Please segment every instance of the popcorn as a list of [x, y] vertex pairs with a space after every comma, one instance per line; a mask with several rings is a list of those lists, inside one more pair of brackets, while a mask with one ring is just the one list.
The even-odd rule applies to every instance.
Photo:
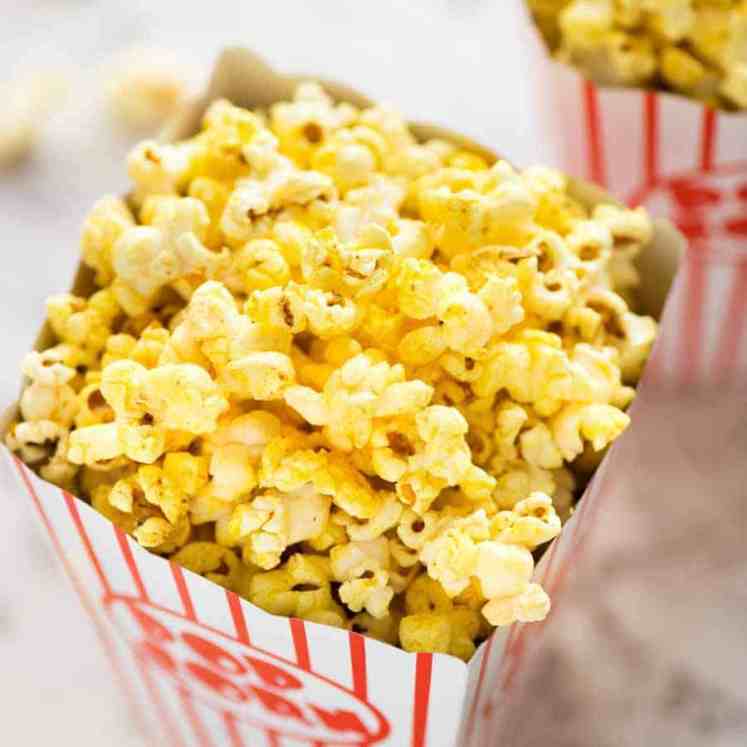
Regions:
[[77, 429], [70, 434], [68, 446], [67, 458], [71, 463], [79, 465], [94, 465], [100, 462], [106, 462], [122, 455], [123, 450], [119, 437], [119, 429], [115, 423], [106, 423]]
[[279, 564], [283, 552], [291, 545], [317, 537], [326, 525], [330, 508], [330, 499], [318, 493], [310, 486], [306, 485], [295, 491], [283, 493], [266, 492], [257, 496], [250, 504], [241, 504], [232, 513], [228, 530], [243, 545], [245, 559], [264, 569], [274, 568]]
[[222, 377], [222, 384], [225, 390], [244, 399], [266, 400], [281, 399], [285, 390], [293, 383], [295, 376], [293, 364], [288, 356], [277, 352], [268, 351], [252, 353], [230, 362], [225, 368]]
[[234, 552], [219, 545], [208, 542], [190, 542], [180, 549], [172, 556], [172, 560], [178, 564], [232, 591], [241, 592], [250, 576]]
[[59, 107], [65, 97], [67, 85], [63, 77], [50, 71], [36, 73], [23, 79], [6, 82], [0, 87], [3, 103], [2, 115], [0, 115], [0, 167], [11, 166], [29, 157], [36, 147], [42, 133], [43, 125], [55, 109]]
[[152, 416], [155, 421], [172, 430], [183, 430], [197, 435], [214, 430], [218, 416], [227, 409], [228, 403], [221, 393], [218, 386], [203, 369], [192, 364], [167, 364], [148, 371], [144, 374], [141, 395], [145, 403], [146, 412]]
[[70, 427], [78, 409], [75, 390], [70, 384], [76, 374], [75, 370], [40, 353], [32, 352], [25, 357], [22, 367], [23, 374], [32, 381], [25, 389], [20, 399], [20, 413], [25, 420], [29, 422], [47, 420], [65, 427]]
[[164, 198], [146, 204], [144, 216], [148, 225], [133, 227], [123, 233], [113, 246], [113, 268], [116, 275], [124, 284], [143, 297], [150, 299], [165, 285], [195, 274], [206, 277], [213, 275], [227, 255], [210, 252], [202, 243], [209, 221], [207, 210], [201, 202], [193, 198]]
[[134, 219], [125, 202], [119, 198], [112, 196], [106, 196], [97, 201], [88, 215], [84, 223], [81, 238], [81, 254], [83, 262], [96, 271], [96, 283], [102, 287], [110, 284], [115, 274], [112, 266], [113, 246], [126, 230], [134, 226]]
[[153, 140], [146, 140], [139, 143], [130, 153], [127, 160], [127, 172], [135, 188], [133, 197], [140, 206], [149, 195], [176, 195], [187, 180], [191, 163], [194, 157], [194, 148], [184, 145], [163, 144]]
[[111, 111], [118, 121], [130, 130], [139, 131], [156, 128], [183, 106], [188, 94], [188, 85], [183, 72], [183, 66], [179, 65], [166, 50], [135, 48], [120, 55], [109, 67], [106, 91]]
[[472, 610], [457, 609], [446, 613], [426, 612], [408, 615], [401, 620], [399, 633], [401, 644], [404, 650], [412, 652], [423, 651], [452, 654], [467, 661], [475, 651], [474, 641], [479, 631], [479, 618]]
[[553, 504], [553, 500], [547, 494], [539, 492], [533, 492], [526, 498], [516, 503], [510, 511], [500, 511], [491, 521], [490, 535], [500, 542], [520, 545], [531, 550], [555, 538], [561, 532], [561, 522]]
[[210, 460], [209, 471], [211, 478], [211, 496], [226, 500], [233, 500], [250, 493], [257, 486], [258, 482], [256, 471], [252, 463], [251, 450], [248, 446], [240, 443], [230, 443], [219, 447], [213, 452]]
[[287, 615], [340, 627], [345, 627], [345, 616], [341, 608], [334, 600], [331, 593], [329, 565], [328, 559], [320, 556], [293, 554], [283, 569], [253, 575], [250, 583], [248, 599], [269, 612]]
[[476, 561], [475, 574], [479, 580], [483, 594], [487, 598], [514, 596], [522, 591], [532, 575], [534, 564], [531, 554], [526, 548], [514, 545], [487, 542], [481, 544], [478, 551]]
[[510, 625], [513, 621], [524, 622], [532, 622], [542, 620], [550, 613], [550, 599], [544, 590], [537, 584], [527, 584], [520, 594], [510, 597], [505, 597], [493, 599], [482, 608], [482, 613], [491, 624], [498, 626]]
[[364, 609], [375, 618], [379, 619], [387, 615], [390, 602], [394, 596], [394, 590], [388, 585], [389, 575], [384, 572], [375, 572], [373, 576], [350, 580], [343, 583], [339, 590], [340, 598], [347, 607], [354, 612], [359, 612]]
[[193, 364], [167, 364], [148, 370], [136, 362], [120, 361], [107, 366], [102, 375], [101, 393], [116, 412], [117, 420], [124, 423], [147, 419], [167, 429], [185, 431], [197, 435], [214, 431], [217, 418], [228, 406], [217, 385], [203, 369]]
[[6, 439], [8, 445], [12, 450], [20, 452], [24, 461], [32, 465], [47, 457], [46, 445], [65, 438], [67, 434], [67, 429], [52, 421], [46, 420], [40, 420], [33, 422], [21, 422], [14, 425], [8, 432]]
[[716, 2], [694, 2], [690, 0], [572, 0], [552, 3], [545, 0], [528, 0], [528, 4], [545, 39], [557, 57], [578, 67], [586, 76], [603, 84], [645, 86], [657, 84], [716, 106], [739, 109], [747, 107], [744, 82], [745, 44], [747, 37], [747, 11], [742, 0], [720, 0]]
[[106, 340], [111, 333], [112, 324], [120, 312], [120, 307], [110, 289], [103, 289], [93, 294], [89, 299], [83, 299], [70, 294], [62, 294], [50, 297], [47, 301], [47, 310], [48, 320], [59, 341], [80, 349], [83, 362], [92, 363], [96, 354], [105, 346]]
[[629, 423], [629, 417], [617, 408], [603, 404], [569, 405], [559, 412], [552, 420], [553, 435], [558, 447], [566, 460], [570, 461], [583, 452], [583, 439], [590, 441], [595, 451], [601, 450], [617, 438]]
[[[87, 217], [80, 246], [98, 289], [87, 298], [66, 294], [49, 299], [48, 314], [56, 345], [23, 361], [27, 384], [6, 442], [45, 477], [89, 499], [92, 505], [142, 544], [271, 611], [369, 634], [412, 651], [440, 651], [467, 660], [494, 626], [543, 619], [550, 599], [533, 580], [534, 560], [573, 511], [577, 474], [588, 470], [627, 425], [626, 408], [656, 334], [656, 323], [630, 307], [638, 280], [633, 260], [652, 238], [646, 213], [605, 204], [590, 210], [572, 198], [567, 178], [550, 168], [513, 169], [439, 140], [419, 144], [391, 110], [336, 104], [316, 85], [303, 84], [293, 100], [254, 114], [221, 100], [210, 105], [197, 136], [175, 145], [145, 141], [127, 160], [135, 191], [127, 202], [103, 197]], [[645, 23], [618, 5], [585, 0], [568, 5], [570, 22], [605, 39], [619, 23]], [[680, 19], [673, 14], [642, 14], [674, 48]]]
[[[78, 396], [77, 412], [75, 416], [75, 425], [80, 428], [101, 423], [111, 422], [114, 418], [114, 413], [111, 407], [108, 405], [101, 392], [99, 382], [88, 385], [82, 388]], [[27, 392], [33, 391], [33, 385], [24, 390]], [[31, 419], [26, 413], [24, 417]]]

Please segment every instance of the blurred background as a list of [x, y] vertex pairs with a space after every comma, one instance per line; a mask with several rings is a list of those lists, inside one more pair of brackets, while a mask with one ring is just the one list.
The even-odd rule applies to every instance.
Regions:
[[[281, 70], [340, 79], [376, 99], [392, 103], [409, 118], [440, 123], [493, 146], [519, 164], [554, 161], [552, 149], [543, 139], [532, 93], [529, 47], [533, 41], [522, 18], [520, 0], [394, 0], [363, 3], [338, 0], [253, 2], [209, 2], [82, 0], [0, 0], [0, 79], [20, 81], [39, 75], [40, 108], [51, 112], [32, 153], [17, 164], [0, 167], [0, 230], [6, 258], [0, 274], [0, 313], [5, 321], [0, 389], [4, 405], [16, 398], [19, 382], [18, 366], [43, 320], [46, 295], [67, 290], [77, 260], [79, 228], [85, 213], [99, 195], [126, 191], [125, 154], [138, 137], [154, 133], [152, 125], [137, 132], [127, 123], [128, 109], [114, 117], [107, 106], [106, 88], [115, 78], [128, 75], [126, 51], [141, 46], [156, 50], [194, 91], [204, 83], [219, 49], [228, 44], [246, 44]], [[143, 742], [130, 722], [93, 632], [57, 567], [29, 507], [10, 500], [4, 504], [0, 564], [0, 698], [4, 738], [11, 744], [38, 745], [49, 743], [98, 745], [103, 734], [109, 747], [139, 747]], [[9, 96], [0, 98], [0, 151], [6, 131]], [[13, 496], [8, 474], [3, 470], [3, 494]]]

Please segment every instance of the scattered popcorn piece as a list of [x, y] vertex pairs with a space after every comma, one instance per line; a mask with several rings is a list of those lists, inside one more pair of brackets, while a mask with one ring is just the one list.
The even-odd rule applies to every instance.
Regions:
[[106, 74], [107, 78], [105, 87], [109, 108], [119, 124], [134, 132], [153, 131], [178, 111], [185, 103], [190, 92], [188, 69], [175, 55], [167, 50], [152, 48], [132, 48], [118, 55], [107, 65]]
[[67, 84], [64, 78], [59, 73], [41, 72], [30, 76], [5, 83], [0, 88], [3, 104], [0, 114], [0, 168], [10, 166], [29, 157], [35, 148], [47, 121], [55, 109], [59, 108], [66, 96]]

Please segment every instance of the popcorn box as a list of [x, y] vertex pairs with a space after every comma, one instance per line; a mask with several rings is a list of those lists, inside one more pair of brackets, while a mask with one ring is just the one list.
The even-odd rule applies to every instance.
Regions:
[[[39, 478], [7, 451], [5, 460], [18, 477], [19, 493], [9, 499], [30, 500], [75, 588], [152, 744], [269, 747], [366, 745], [428, 747], [493, 744], [505, 715], [510, 689], [540, 634], [552, 621], [495, 632], [468, 664], [444, 654], [411, 654], [354, 633], [266, 613], [228, 591], [145, 550], [82, 501]], [[169, 127], [163, 137], [171, 139], [191, 134], [207, 104], [220, 96], [249, 107], [264, 106], [289, 96], [296, 80], [275, 73], [247, 51], [235, 49], [223, 53], [206, 94]], [[709, 306], [705, 292], [699, 299], [695, 342], [681, 332], [683, 278], [678, 279], [664, 316], [662, 334], [642, 384], [672, 376], [680, 352], [702, 345], [704, 325], [718, 326], [725, 305]], [[578, 511], [537, 569], [553, 588], [572, 564], [596, 517], [602, 486], [614, 475], [614, 448], [602, 465]], [[682, 252], [682, 239], [666, 221], [658, 221], [652, 245], [640, 257], [642, 309], [660, 317]], [[729, 325], [708, 357], [745, 358], [743, 328]], [[417, 137], [444, 137], [483, 152], [490, 152], [456, 134], [427, 125], [413, 125]], [[576, 195], [589, 205], [609, 198], [601, 189], [578, 182], [573, 184]], [[360, 105], [367, 103], [362, 96], [340, 84], [324, 83], [334, 97]], [[93, 288], [90, 271], [80, 266], [72, 290], [83, 295]], [[715, 273], [735, 292], [747, 286], [746, 277]], [[45, 327], [36, 342], [40, 350], [51, 340], [51, 332]], [[14, 414], [13, 407], [3, 416], [6, 429]], [[712, 270], [699, 266], [704, 279]]]
[[[656, 90], [606, 87], [595, 84], [570, 66], [553, 60], [537, 30], [533, 29], [526, 36], [541, 83], [538, 87], [549, 135], [555, 142], [561, 168], [571, 175], [590, 180], [602, 186], [631, 206], [644, 205], [653, 215], [667, 218], [685, 235], [692, 250], [700, 255], [709, 252], [721, 252], [736, 257], [735, 250], [747, 251], [747, 112], [738, 113], [718, 110], [681, 95]], [[533, 25], [527, 11], [527, 23]]]

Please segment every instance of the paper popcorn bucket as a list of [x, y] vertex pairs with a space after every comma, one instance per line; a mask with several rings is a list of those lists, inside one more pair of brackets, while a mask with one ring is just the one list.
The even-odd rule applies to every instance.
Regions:
[[[31, 501], [57, 552], [153, 744], [246, 747], [344, 746], [437, 747], [492, 745], [507, 722], [512, 690], [554, 619], [495, 633], [467, 664], [446, 655], [411, 654], [357, 634], [297, 620], [272, 616], [216, 585], [146, 551], [83, 502], [39, 478], [7, 451], [7, 462], [18, 477], [19, 494], [7, 498]], [[723, 323], [729, 312], [723, 298], [744, 298], [747, 277], [716, 255], [704, 255], [695, 266], [690, 262], [669, 293], [683, 246], [681, 237], [665, 221], [658, 221], [652, 245], [640, 257], [642, 309], [658, 317], [669, 294], [661, 335], [642, 384], [644, 391], [658, 381], [677, 380], [685, 354], [696, 353], [703, 367], [727, 366], [735, 372], [746, 357], [744, 325]], [[208, 102], [222, 96], [244, 106], [263, 106], [290, 96], [295, 80], [276, 74], [247, 51], [229, 50], [219, 59], [208, 93], [167, 130], [166, 138], [191, 134]], [[615, 477], [617, 446], [604, 461], [580, 507], [538, 568], [550, 589], [559, 589], [595, 529], [605, 488]], [[608, 198], [604, 192], [579, 182], [573, 185], [578, 196], [590, 205]], [[419, 137], [443, 136], [485, 150], [457, 135], [425, 125], [412, 126]], [[324, 84], [332, 96], [359, 104], [367, 103], [362, 96], [339, 84]], [[683, 304], [683, 290], [696, 273], [703, 289], [694, 307]], [[82, 294], [91, 290], [90, 272], [81, 266], [73, 290]], [[36, 343], [41, 349], [52, 339], [46, 327]], [[4, 429], [13, 417], [13, 409], [5, 414]], [[706, 330], [718, 330], [718, 336], [709, 337]]]
[[[548, 135], [555, 141], [561, 168], [571, 175], [597, 183], [631, 206], [644, 205], [653, 215], [667, 218], [686, 236], [691, 249], [699, 254], [709, 251], [732, 253], [738, 248], [747, 253], [747, 112], [733, 113], [717, 110], [681, 95], [659, 91], [598, 86], [571, 67], [553, 60], [537, 30], [531, 29], [525, 33], [539, 79], [537, 87]], [[529, 13], [525, 11], [527, 25], [533, 24]]]

